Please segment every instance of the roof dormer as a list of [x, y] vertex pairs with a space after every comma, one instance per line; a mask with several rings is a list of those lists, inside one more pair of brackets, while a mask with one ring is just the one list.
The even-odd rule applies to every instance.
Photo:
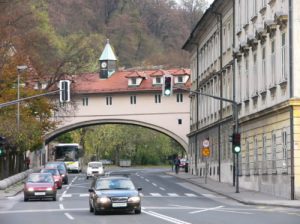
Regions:
[[145, 77], [147, 76], [143, 73], [145, 72], [136, 71], [134, 71], [132, 72], [127, 75], [126, 74], [126, 78], [128, 78], [128, 86], [140, 86], [141, 82], [142, 84], [143, 79], [147, 78]]

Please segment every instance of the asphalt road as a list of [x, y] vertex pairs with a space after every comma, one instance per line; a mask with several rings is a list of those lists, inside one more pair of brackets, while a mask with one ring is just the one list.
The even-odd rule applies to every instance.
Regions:
[[95, 223], [99, 224], [113, 223], [132, 224], [139, 223], [148, 224], [159, 223], [163, 224], [167, 223], [184, 224], [194, 223], [213, 224], [233, 224], [238, 223], [249, 224], [258, 223], [283, 224], [281, 223], [300, 224], [300, 213], [299, 209], [295, 209], [278, 207], [268, 207], [246, 206], [198, 187], [172, 176], [166, 175], [163, 169], [121, 169], [119, 170], [107, 171], [108, 175], [125, 174], [129, 175], [137, 187], [143, 187], [142, 193], [143, 197], [142, 204], [142, 214], [112, 213], [97, 216], [89, 212], [88, 201], [88, 190], [91, 180], [86, 180], [85, 174], [69, 174], [70, 182], [68, 186], [64, 185], [62, 189], [58, 190], [57, 201], [34, 201], [24, 202], [22, 192], [14, 197], [0, 200], [0, 224], [45, 224], [62, 223], [66, 224], [71, 223], [81, 224]]

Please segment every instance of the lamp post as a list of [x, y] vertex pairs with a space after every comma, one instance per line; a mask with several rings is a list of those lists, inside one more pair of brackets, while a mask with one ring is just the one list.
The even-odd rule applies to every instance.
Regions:
[[[17, 100], [19, 101], [20, 98], [20, 76], [21, 72], [25, 71], [28, 67], [25, 65], [19, 65], [21, 66], [17, 66], [18, 75], [17, 78]], [[19, 102], [17, 104], [17, 129], [19, 133], [20, 123], [20, 102]]]

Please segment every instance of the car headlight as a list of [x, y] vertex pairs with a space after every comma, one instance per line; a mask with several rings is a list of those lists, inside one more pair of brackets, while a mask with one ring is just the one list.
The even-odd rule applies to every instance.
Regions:
[[63, 177], [66, 175], [64, 174], [60, 175]]
[[98, 198], [97, 199], [97, 203], [106, 203], [110, 202], [110, 199], [107, 197], [100, 197]]
[[141, 200], [139, 196], [133, 196], [135, 197], [130, 197], [128, 200], [128, 202], [135, 203], [141, 202], [139, 201]]
[[27, 189], [29, 192], [33, 192], [34, 190], [34, 188], [30, 187]]
[[46, 187], [46, 191], [52, 191], [53, 190], [52, 187], [48, 187], [47, 189]]

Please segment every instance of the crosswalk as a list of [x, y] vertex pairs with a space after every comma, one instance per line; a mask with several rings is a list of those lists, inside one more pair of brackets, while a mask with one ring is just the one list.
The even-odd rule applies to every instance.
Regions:
[[[201, 194], [197, 195], [192, 193], [185, 193], [181, 194], [173, 193], [163, 193], [165, 194], [159, 193], [154, 192], [152, 193], [146, 193], [148, 194], [141, 193], [139, 194], [143, 197], [154, 197], [152, 198], [159, 197], [174, 197], [172, 198], [181, 197], [192, 197], [197, 198], [195, 197], [216, 198], [223, 198], [225, 197], [213, 194]], [[58, 195], [63, 198], [81, 197], [89, 197], [89, 194], [87, 193], [68, 193], [64, 194]]]

